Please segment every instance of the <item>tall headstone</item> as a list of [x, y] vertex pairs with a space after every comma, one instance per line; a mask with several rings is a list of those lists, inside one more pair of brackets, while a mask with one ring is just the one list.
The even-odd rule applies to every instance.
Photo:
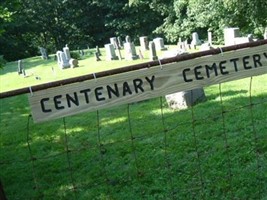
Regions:
[[130, 36], [127, 35], [125, 39], [126, 43], [131, 43], [131, 39]]
[[44, 48], [43, 47], [39, 47], [40, 52], [41, 54], [41, 58], [45, 60], [45, 59], [49, 59], [48, 58], [47, 50]]
[[235, 43], [235, 38], [240, 37], [240, 33], [239, 28], [225, 28], [224, 31], [224, 40], [225, 46], [234, 45]]
[[155, 43], [152, 41], [150, 41], [149, 44], [150, 58], [151, 61], [158, 60], [158, 57], [156, 52]]
[[96, 61], [101, 61], [100, 57], [99, 56], [98, 52], [95, 52], [95, 55]]
[[136, 52], [136, 49], [133, 43], [131, 42], [126, 42], [125, 44], [124, 42], [125, 57], [126, 60], [134, 60], [139, 59], [139, 57]]
[[208, 42], [212, 47], [212, 32], [210, 31], [208, 31]]
[[141, 50], [144, 51], [149, 50], [149, 46], [147, 45], [149, 45], [148, 41], [148, 37], [147, 36], [143, 36], [139, 38], [140, 42]]
[[201, 41], [199, 39], [198, 33], [197, 32], [193, 32], [192, 35], [192, 37], [191, 46], [196, 45], [194, 46], [201, 45]]
[[106, 55], [106, 59], [109, 60], [118, 60], [118, 56], [116, 54], [115, 49], [113, 45], [114, 44], [105, 44]]
[[18, 75], [22, 74], [23, 72], [23, 67], [22, 60], [18, 60]]
[[67, 45], [63, 48], [63, 49], [65, 56], [65, 57], [67, 61], [68, 62], [71, 58], [69, 49]]
[[163, 38], [158, 37], [158, 38], [153, 39], [153, 41], [155, 45], [156, 50], [161, 51], [166, 50], [168, 49], [164, 46], [164, 42]]
[[70, 67], [69, 61], [67, 59], [65, 53], [61, 51], [57, 51], [58, 62], [58, 66], [62, 69]]
[[113, 44], [113, 45], [115, 49], [119, 49], [118, 42], [116, 37], [112, 37], [111, 39], [110, 37], [110, 43]]
[[267, 28], [265, 28], [264, 39], [267, 39]]
[[102, 55], [98, 46], [96, 46], [96, 54], [97, 52], [100, 57]]
[[120, 36], [118, 36], [117, 39], [119, 48], [122, 49], [123, 48], [123, 44], [122, 40]]

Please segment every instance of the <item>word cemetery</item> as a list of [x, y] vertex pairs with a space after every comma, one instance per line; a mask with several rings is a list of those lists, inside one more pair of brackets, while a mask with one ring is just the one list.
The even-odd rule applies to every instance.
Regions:
[[93, 111], [101, 109], [134, 102], [183, 91], [199, 88], [210, 85], [239, 79], [267, 73], [267, 44], [260, 46], [242, 49], [234, 51], [226, 52], [220, 54], [200, 57], [194, 59], [148, 68], [97, 78], [97, 73], [95, 79], [52, 88], [35, 92], [29, 95], [29, 99], [32, 110], [33, 118], [35, 122], [41, 122], [88, 111]]

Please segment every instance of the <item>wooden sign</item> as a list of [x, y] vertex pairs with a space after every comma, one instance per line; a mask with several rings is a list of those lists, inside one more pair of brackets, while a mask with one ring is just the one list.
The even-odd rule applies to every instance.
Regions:
[[30, 106], [31, 104], [33, 118], [35, 122], [40, 122], [80, 113], [88, 111], [92, 111], [127, 103], [136, 102], [143, 100], [177, 92], [189, 90], [223, 82], [225, 82], [267, 73], [267, 44], [261, 46], [238, 50], [216, 55], [202, 57], [190, 60], [139, 70], [119, 74], [72, 84], [48, 89], [36, 92], [29, 96]]

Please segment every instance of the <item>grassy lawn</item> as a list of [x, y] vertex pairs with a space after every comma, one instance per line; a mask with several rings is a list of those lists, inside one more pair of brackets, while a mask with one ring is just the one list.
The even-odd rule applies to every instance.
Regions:
[[[169, 109], [164, 97], [103, 110], [97, 112], [85, 113], [40, 124], [34, 124], [29, 116], [30, 112], [27, 95], [22, 95], [0, 100], [1, 115], [0, 122], [0, 178], [4, 186], [8, 199], [115, 199], [230, 199], [267, 199], [267, 75], [253, 77], [240, 80], [221, 84], [221, 92], [218, 84], [204, 88], [206, 93], [207, 101], [196, 105], [192, 108], [184, 110], [173, 110]], [[55, 60], [42, 61], [39, 57], [24, 60], [26, 73], [33, 74], [26, 78], [16, 75], [17, 62], [11, 62], [1, 72], [1, 92], [20, 87], [25, 87], [46, 82], [122, 66], [126, 66], [140, 61], [108, 61], [95, 62], [92, 54], [89, 58], [80, 59], [80, 67], [75, 69], [59, 70]], [[36, 80], [34, 76], [40, 76], [42, 80]], [[52, 66], [55, 70], [55, 74], [52, 73]]]

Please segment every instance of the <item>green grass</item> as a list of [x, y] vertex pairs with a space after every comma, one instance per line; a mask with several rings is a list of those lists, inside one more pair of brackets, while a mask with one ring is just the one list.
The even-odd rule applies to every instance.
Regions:
[[[61, 119], [39, 124], [33, 124], [31, 117], [28, 125], [30, 110], [27, 100], [27, 94], [0, 100], [1, 111], [0, 128], [0, 178], [4, 186], [8, 199], [132, 199], [267, 199], [267, 75], [263, 75], [252, 78], [252, 88], [250, 92], [250, 78], [221, 84], [222, 104], [220, 98], [219, 85], [215, 85], [205, 88], [207, 101], [196, 105], [192, 109], [180, 110], [170, 110], [164, 98], [158, 98], [89, 113], [85, 113], [65, 118], [65, 122]], [[38, 82], [33, 77], [23, 78], [16, 75], [16, 63], [9, 63], [1, 76], [1, 91], [47, 81], [54, 78], [45, 75], [51, 73], [51, 65], [57, 65], [52, 61], [41, 61], [38, 57], [24, 60], [28, 63], [27, 71], [32, 71], [43, 78]], [[64, 78], [72, 76], [75, 70], [75, 75], [82, 74], [86, 71], [94, 72], [102, 67], [116, 67], [116, 63], [127, 66], [130, 62], [122, 61], [111, 61], [112, 65], [104, 66], [105, 61], [97, 63], [90, 59], [80, 60], [81, 68], [62, 70], [58, 70], [56, 79]], [[8, 83], [14, 77], [16, 81]], [[250, 99], [254, 105], [250, 107]]]

